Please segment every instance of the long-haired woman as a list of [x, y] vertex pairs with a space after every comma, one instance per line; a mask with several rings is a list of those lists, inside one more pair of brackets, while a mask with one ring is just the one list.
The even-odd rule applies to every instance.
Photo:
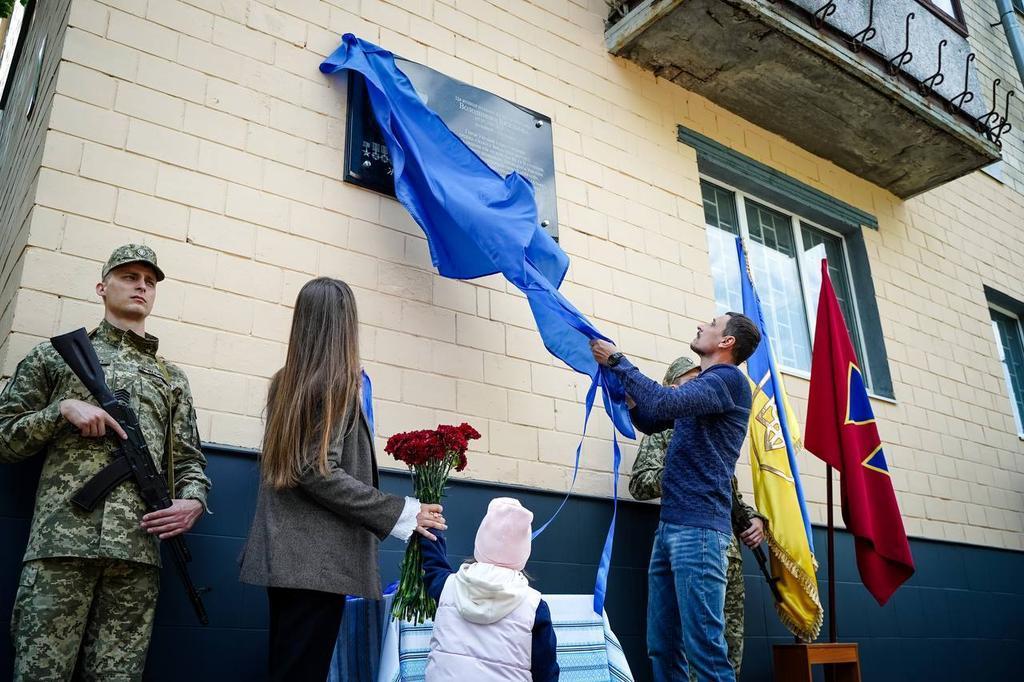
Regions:
[[285, 364], [272, 378], [268, 395], [259, 498], [242, 561], [241, 581], [267, 587], [269, 603], [269, 671], [271, 680], [326, 680], [346, 595], [381, 599], [378, 559], [378, 542], [390, 535], [406, 541], [414, 530], [433, 538], [428, 528], [445, 528], [440, 505], [421, 505], [417, 500], [385, 494], [378, 489], [378, 474], [372, 436], [360, 405], [361, 374], [356, 303], [351, 289], [344, 281], [323, 277], [308, 282], [300, 291], [296, 301]]

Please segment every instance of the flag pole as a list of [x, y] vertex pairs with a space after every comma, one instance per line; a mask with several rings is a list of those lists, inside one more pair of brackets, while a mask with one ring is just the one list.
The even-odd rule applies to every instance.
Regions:
[[827, 527], [828, 580], [829, 643], [837, 643], [835, 586], [835, 562], [834, 539], [833, 494], [833, 468], [827, 463], [826, 468]]

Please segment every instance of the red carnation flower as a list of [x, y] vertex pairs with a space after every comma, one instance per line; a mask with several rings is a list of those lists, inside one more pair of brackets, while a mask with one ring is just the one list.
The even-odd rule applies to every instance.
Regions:
[[462, 433], [465, 439], [469, 440], [478, 439], [481, 437], [481, 434], [473, 427], [467, 423], [462, 423], [458, 428]]
[[[405, 463], [412, 472], [415, 495], [422, 503], [433, 504], [440, 503], [451, 471], [463, 471], [467, 465], [466, 452], [469, 440], [481, 438], [479, 432], [465, 422], [458, 426], [440, 424], [436, 429], [405, 432], [394, 434], [388, 440], [384, 450], [396, 460]], [[427, 594], [423, 582], [422, 558], [419, 542], [410, 542], [402, 563], [400, 582], [392, 613], [397, 617], [417, 622], [433, 617], [436, 610], [436, 604]]]

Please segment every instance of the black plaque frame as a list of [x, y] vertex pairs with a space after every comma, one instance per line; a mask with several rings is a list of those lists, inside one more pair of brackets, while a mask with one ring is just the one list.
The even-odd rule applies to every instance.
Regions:
[[[396, 62], [431, 109], [483, 160], [503, 176], [514, 169], [530, 180], [534, 187], [540, 226], [557, 241], [558, 228], [551, 118], [419, 64], [396, 57]], [[374, 118], [364, 78], [360, 74], [348, 71], [348, 99], [343, 181], [391, 196], [395, 196], [390, 159], [384, 138]], [[493, 138], [481, 136], [481, 132], [496, 131], [480, 125], [482, 119], [492, 122], [505, 142], [517, 145], [510, 155], [500, 155]]]

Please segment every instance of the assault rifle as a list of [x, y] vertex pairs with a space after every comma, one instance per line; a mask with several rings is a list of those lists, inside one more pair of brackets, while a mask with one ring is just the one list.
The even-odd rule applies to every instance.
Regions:
[[[51, 338], [52, 345], [102, 408], [118, 423], [128, 436], [127, 441], [117, 438], [118, 444], [114, 459], [82, 487], [71, 499], [74, 505], [87, 512], [92, 512], [103, 499], [119, 485], [130, 478], [135, 481], [148, 513], [172, 506], [172, 494], [165, 479], [157, 469], [147, 445], [136, 414], [129, 405], [129, 394], [123, 390], [112, 392], [107, 385], [99, 359], [84, 328], [76, 331]], [[190, 577], [187, 566], [191, 556], [182, 536], [176, 536], [165, 541], [170, 546], [175, 566], [201, 624], [208, 625], [209, 619], [200, 596]]]
[[[781, 579], [772, 575], [764, 549], [761, 544], [751, 549], [767, 582], [776, 602], [781, 604], [782, 598], [776, 583]], [[753, 524], [750, 515], [734, 494], [732, 500], [732, 510], [731, 515], [733, 531], [737, 538]]]

